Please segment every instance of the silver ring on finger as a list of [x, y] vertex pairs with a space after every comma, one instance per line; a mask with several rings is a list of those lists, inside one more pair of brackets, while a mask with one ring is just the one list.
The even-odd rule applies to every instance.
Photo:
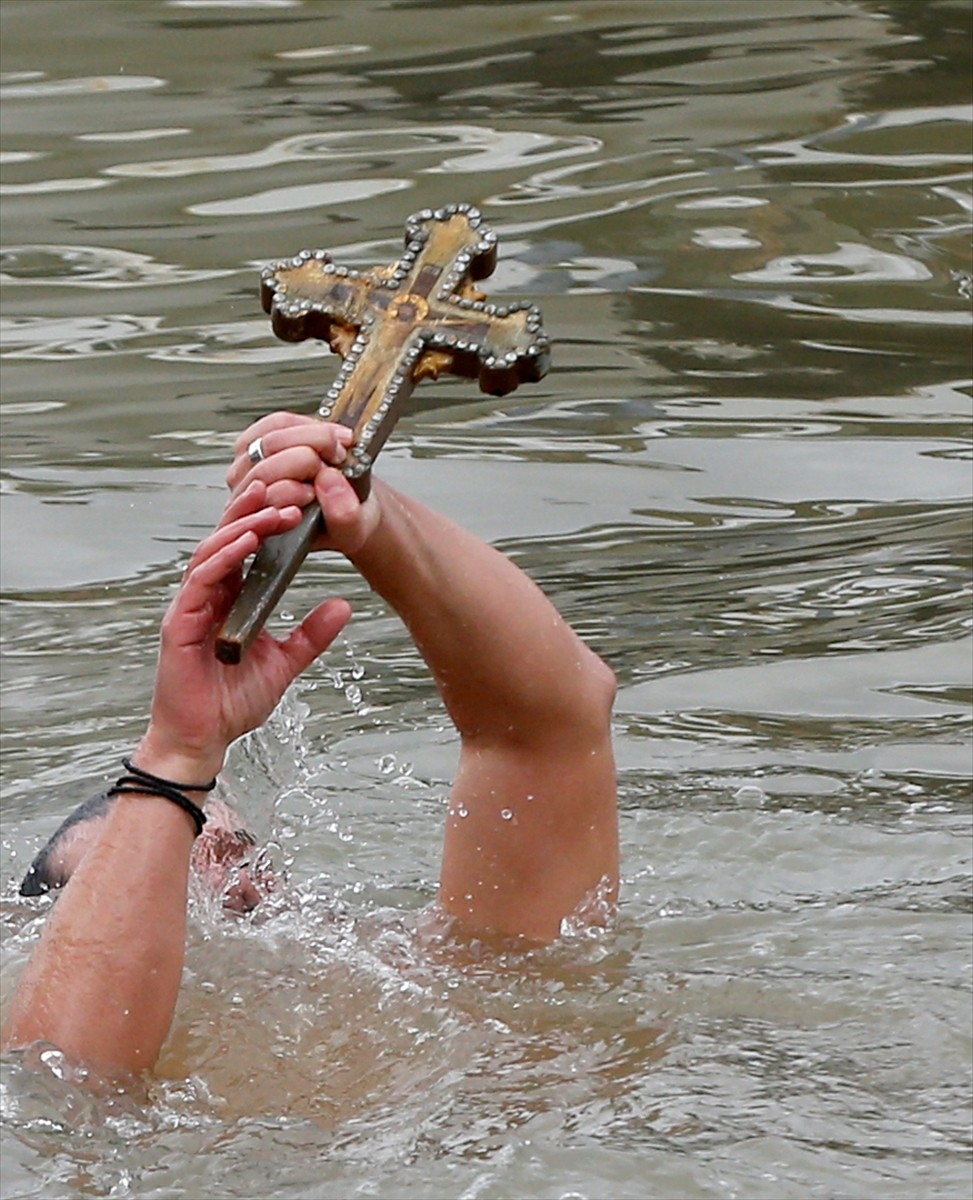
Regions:
[[247, 449], [247, 455], [252, 464], [257, 464], [264, 460], [266, 456], [263, 445], [263, 441], [262, 437], [258, 437], [251, 442]]

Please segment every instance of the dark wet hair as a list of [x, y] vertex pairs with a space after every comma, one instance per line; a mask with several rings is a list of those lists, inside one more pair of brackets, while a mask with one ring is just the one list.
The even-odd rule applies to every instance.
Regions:
[[102, 792], [90, 798], [72, 811], [33, 860], [20, 885], [19, 892], [21, 896], [39, 896], [62, 887], [67, 883], [69, 876], [60, 865], [55, 863], [56, 853], [65, 835], [73, 828], [89, 820], [105, 816], [117, 798], [108, 796], [107, 792]]

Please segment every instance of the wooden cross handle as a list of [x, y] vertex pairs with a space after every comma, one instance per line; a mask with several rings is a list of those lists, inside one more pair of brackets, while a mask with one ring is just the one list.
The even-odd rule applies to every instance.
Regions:
[[[478, 379], [482, 391], [502, 396], [524, 382], [541, 380], [550, 365], [550, 346], [537, 308], [531, 305], [495, 306], [474, 288], [474, 281], [488, 277], [496, 266], [497, 237], [472, 206], [461, 204], [418, 213], [407, 219], [404, 254], [396, 263], [362, 272], [336, 265], [323, 250], [306, 250], [263, 271], [261, 299], [278, 337], [294, 342], [311, 337], [325, 340], [344, 361], [318, 412], [322, 419], [344, 424], [355, 432], [345, 470], [362, 499], [367, 495], [370, 470], [417, 382], [446, 373]], [[267, 540], [258, 552], [216, 643], [216, 655], [224, 663], [236, 663], [262, 627], [323, 527], [323, 515], [314, 503], [294, 531]]]

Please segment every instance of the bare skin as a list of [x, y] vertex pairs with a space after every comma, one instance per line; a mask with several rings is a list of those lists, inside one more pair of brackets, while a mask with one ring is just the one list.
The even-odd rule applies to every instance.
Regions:
[[[206, 825], [194, 843], [190, 862], [196, 879], [214, 898], [219, 898], [224, 912], [240, 915], [251, 911], [277, 885], [274, 876], [255, 849], [257, 843], [254, 835], [241, 826], [240, 819], [230, 806], [220, 799], [208, 795], [205, 807]], [[89, 799], [67, 818], [32, 864], [21, 885], [21, 895], [37, 896], [64, 887], [90, 850], [100, 839], [111, 807], [119, 802], [102, 793]]]
[[[201, 783], [220, 772], [229, 744], [267, 719], [291, 682], [329, 646], [351, 616], [344, 600], [325, 601], [281, 642], [264, 630], [239, 666], [224, 667], [212, 654], [216, 634], [240, 585], [242, 565], [262, 539], [295, 526], [303, 506], [318, 499], [329, 530], [317, 548], [343, 553], [404, 621], [429, 666], [460, 739], [460, 758], [446, 822], [439, 903], [468, 929], [546, 942], [558, 936], [562, 920], [596, 889], [613, 901], [618, 877], [616, 788], [609, 729], [615, 679], [606, 665], [584, 645], [536, 586], [507, 558], [434, 511], [375, 479], [370, 498], [362, 504], [340, 470], [350, 434], [341, 426], [278, 412], [242, 432], [227, 477], [232, 496], [218, 529], [199, 545], [164, 621], [150, 722], [133, 760], [143, 769], [170, 779]], [[138, 1072], [153, 1066], [171, 1023], [183, 962], [192, 825], [186, 814], [165, 799], [148, 796], [122, 798], [105, 817], [102, 834], [72, 875], [19, 982], [2, 1040], [6, 1048], [48, 1040], [74, 1058], [107, 1072]], [[134, 860], [142, 865], [123, 893], [114, 882]], [[245, 449], [259, 435], [267, 458], [253, 466]]]

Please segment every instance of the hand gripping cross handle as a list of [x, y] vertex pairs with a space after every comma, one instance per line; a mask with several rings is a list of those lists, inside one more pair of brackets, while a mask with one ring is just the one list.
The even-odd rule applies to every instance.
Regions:
[[[344, 361], [318, 412], [322, 418], [348, 426], [355, 435], [344, 472], [363, 499], [368, 494], [371, 467], [417, 382], [446, 373], [477, 379], [483, 392], [502, 396], [523, 382], [540, 380], [549, 368], [550, 348], [537, 307], [526, 304], [496, 307], [475, 290], [472, 282], [489, 277], [496, 265], [497, 237], [472, 206], [461, 204], [417, 213], [407, 220], [403, 258], [389, 266], [362, 272], [335, 265], [324, 250], [308, 250], [264, 270], [260, 295], [276, 335], [285, 340], [323, 339]], [[319, 505], [312, 504], [295, 530], [267, 539], [255, 557], [239, 595], [216, 641], [216, 656], [224, 663], [237, 663], [266, 621], [324, 525]]]

